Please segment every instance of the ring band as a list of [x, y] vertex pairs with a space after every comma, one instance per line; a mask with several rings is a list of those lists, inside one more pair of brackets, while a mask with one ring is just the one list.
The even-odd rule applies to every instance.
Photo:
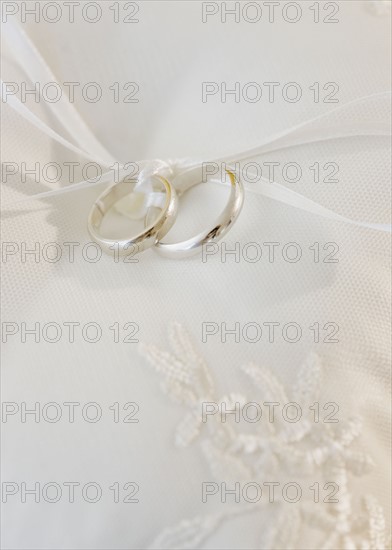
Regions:
[[[224, 210], [219, 217], [214, 227], [209, 230], [204, 231], [193, 237], [184, 241], [175, 243], [164, 243], [159, 239], [155, 244], [156, 251], [163, 256], [174, 259], [185, 258], [195, 254], [206, 244], [220, 240], [235, 222], [242, 208], [244, 196], [244, 191], [242, 183], [236, 174], [227, 169], [225, 171], [230, 180], [230, 195], [229, 200]], [[189, 170], [181, 175], [182, 182], [177, 184], [173, 183], [179, 196], [195, 185], [202, 183], [203, 179], [200, 175], [200, 166]], [[150, 217], [148, 213], [145, 220], [147, 224]]]
[[165, 194], [165, 201], [161, 208], [161, 212], [156, 220], [148, 225], [142, 232], [133, 237], [128, 237], [124, 239], [112, 239], [103, 237], [99, 231], [104, 216], [117, 202], [134, 191], [137, 180], [127, 181], [122, 181], [113, 185], [103, 192], [94, 203], [90, 211], [88, 219], [88, 230], [91, 236], [98, 245], [107, 253], [111, 253], [114, 245], [118, 245], [119, 255], [125, 255], [139, 253], [151, 247], [161, 238], [163, 238], [173, 225], [176, 218], [178, 207], [178, 197], [175, 188], [171, 185], [167, 179], [157, 174], [153, 174], [150, 178], [158, 182], [164, 188]]

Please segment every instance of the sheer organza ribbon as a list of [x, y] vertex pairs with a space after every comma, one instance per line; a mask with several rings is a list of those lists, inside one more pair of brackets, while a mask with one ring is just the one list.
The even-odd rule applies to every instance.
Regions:
[[[342, 138], [362, 136], [390, 136], [390, 128], [388, 112], [391, 99], [391, 91], [370, 94], [337, 107], [326, 113], [303, 122], [269, 137], [254, 148], [207, 161], [213, 163], [224, 163], [229, 167], [244, 161], [249, 161], [265, 154], [295, 146]], [[103, 167], [108, 168], [118, 161], [104, 147], [85, 123], [73, 104], [62, 96], [58, 102], [47, 104], [53, 115], [73, 138], [74, 144], [51, 128], [20, 101], [14, 94], [6, 98], [7, 104], [39, 130], [76, 154], [99, 163]], [[260, 194], [302, 210], [333, 220], [341, 221], [357, 226], [387, 232], [391, 231], [391, 225], [353, 220], [325, 207], [301, 194], [276, 182], [260, 177], [256, 183], [245, 183], [246, 192]], [[31, 82], [58, 82], [41, 55], [22, 28], [14, 22], [9, 21], [4, 27], [3, 37], [8, 50], [14, 61], [21, 65], [24, 72]], [[142, 217], [147, 207], [160, 205], [162, 201], [162, 194], [152, 191], [149, 187], [148, 179], [151, 174], [158, 173], [171, 178], [174, 185], [190, 167], [205, 164], [206, 160], [175, 159], [166, 161], [156, 159], [138, 161], [134, 164], [141, 167], [137, 179], [135, 189], [143, 192], [146, 198], [141, 209], [133, 217]], [[96, 181], [86, 180], [57, 189], [39, 193], [13, 202], [9, 207], [26, 201], [57, 196], [102, 184], [113, 182], [113, 170], [108, 170]], [[370, 107], [372, 104], [385, 113], [381, 120], [364, 120], [349, 113], [364, 106]], [[118, 175], [120, 179], [129, 175], [130, 170], [120, 163], [120, 171]]]

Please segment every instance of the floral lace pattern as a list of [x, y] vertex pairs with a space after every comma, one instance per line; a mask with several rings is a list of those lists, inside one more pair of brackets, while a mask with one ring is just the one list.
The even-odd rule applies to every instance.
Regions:
[[[280, 502], [273, 521], [263, 528], [259, 540], [259, 548], [278, 549], [299, 548], [301, 534], [308, 529], [315, 529], [320, 549], [384, 550], [388, 547], [383, 509], [372, 495], [364, 495], [355, 503], [350, 488], [352, 476], [361, 476], [369, 472], [373, 463], [371, 458], [366, 454], [352, 450], [352, 445], [361, 433], [361, 420], [353, 417], [346, 422], [334, 423], [314, 422], [304, 419], [299, 423], [286, 422], [277, 416], [273, 423], [260, 423], [247, 431], [240, 425], [223, 421], [221, 410], [203, 423], [201, 408], [203, 402], [224, 403], [228, 411], [237, 402], [241, 409], [250, 401], [242, 393], [218, 397], [206, 361], [196, 352], [186, 330], [176, 322], [169, 329], [170, 352], [161, 350], [152, 345], [140, 344], [140, 352], [163, 378], [163, 388], [170, 398], [188, 410], [175, 431], [175, 443], [179, 448], [198, 443], [201, 454], [207, 462], [212, 475], [218, 480], [247, 482], [251, 479], [274, 479], [300, 472], [308, 480], [317, 475], [319, 479], [326, 482], [332, 479], [340, 486], [338, 504], [315, 505], [311, 502], [299, 502], [294, 506]], [[288, 392], [271, 371], [255, 364], [244, 365], [242, 369], [260, 393], [260, 401], [282, 403], [295, 402], [305, 407], [319, 399], [322, 376], [321, 358], [312, 353], [301, 367], [292, 390]], [[223, 506], [224, 511], [181, 521], [178, 525], [163, 531], [149, 547], [156, 549], [183, 549], [198, 548], [223, 522], [245, 513], [262, 513], [265, 502], [228, 508]]]

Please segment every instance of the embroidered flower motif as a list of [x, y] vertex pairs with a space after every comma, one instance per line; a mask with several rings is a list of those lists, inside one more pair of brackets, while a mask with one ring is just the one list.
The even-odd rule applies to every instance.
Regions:
[[[180, 447], [185, 447], [199, 440], [200, 448], [213, 476], [218, 480], [247, 483], [251, 479], [289, 479], [293, 474], [307, 481], [317, 478], [324, 483], [333, 481], [338, 488], [338, 502], [319, 506], [305, 500], [289, 506], [280, 499], [273, 522], [263, 527], [259, 548], [280, 549], [301, 548], [299, 539], [306, 529], [317, 529], [322, 533], [317, 547], [322, 549], [383, 550], [387, 548], [384, 512], [374, 497], [366, 496], [354, 503], [350, 488], [351, 475], [362, 476], [370, 471], [374, 461], [366, 454], [352, 450], [352, 444], [360, 435], [362, 427], [360, 418], [352, 418], [345, 422], [334, 423], [316, 422], [309, 417], [297, 422], [289, 422], [277, 414], [272, 422], [261, 422], [251, 425], [252, 429], [245, 431], [241, 423], [225, 422], [222, 413], [222, 404], [228, 411], [237, 406], [241, 415], [250, 401], [244, 394], [232, 394], [222, 397], [217, 396], [206, 362], [195, 350], [188, 334], [180, 324], [174, 323], [169, 328], [170, 352], [162, 351], [152, 345], [140, 344], [140, 352], [164, 378], [163, 389], [174, 400], [189, 409], [175, 431], [175, 443]], [[272, 371], [252, 363], [242, 366], [243, 373], [251, 379], [260, 396], [259, 401], [265, 403], [296, 403], [303, 411], [319, 400], [322, 374], [320, 358], [312, 353], [301, 367], [291, 391], [287, 391]], [[167, 529], [156, 538], [150, 548], [156, 549], [185, 549], [196, 548], [214, 532], [220, 524], [236, 515], [265, 510], [266, 503], [259, 501], [246, 507], [236, 506], [217, 513], [182, 521], [177, 526]], [[216, 413], [203, 423], [202, 404], [207, 402], [219, 405]]]

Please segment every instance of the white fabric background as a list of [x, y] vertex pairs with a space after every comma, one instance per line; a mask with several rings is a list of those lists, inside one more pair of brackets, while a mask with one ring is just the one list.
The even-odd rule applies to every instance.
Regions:
[[[134, 344], [115, 344], [107, 327], [115, 323], [138, 322], [141, 342], [169, 351], [168, 326], [175, 320], [189, 332], [199, 353], [205, 358], [219, 398], [234, 392], [259, 401], [266, 400], [240, 367], [250, 361], [271, 370], [290, 394], [299, 369], [311, 352], [317, 353], [323, 366], [320, 402], [337, 401], [341, 430], [352, 416], [362, 417], [363, 426], [351, 449], [371, 455], [374, 466], [361, 477], [350, 473], [348, 490], [353, 515], [362, 514], [362, 498], [372, 494], [389, 518], [389, 349], [389, 234], [329, 220], [256, 194], [247, 193], [240, 219], [224, 240], [231, 246], [236, 242], [298, 242], [305, 251], [316, 241], [339, 243], [339, 264], [313, 263], [310, 255], [299, 262], [222, 263], [217, 256], [202, 264], [200, 257], [178, 262], [165, 260], [149, 249], [136, 264], [115, 263], [109, 256], [92, 265], [77, 255], [74, 263], [21, 262], [19, 254], [3, 263], [2, 320], [18, 322], [99, 322], [106, 330], [100, 343], [36, 343], [13, 337], [3, 346], [2, 401], [33, 402], [95, 401], [106, 407], [115, 402], [135, 401], [140, 404], [139, 424], [114, 424], [108, 415], [98, 423], [21, 423], [16, 416], [3, 424], [3, 482], [96, 481], [105, 487], [114, 482], [138, 481], [141, 501], [136, 505], [114, 504], [107, 498], [98, 503], [22, 503], [16, 497], [3, 505], [3, 544], [5, 548], [165, 548], [159, 534], [185, 520], [228, 511], [228, 506], [215, 501], [201, 503], [201, 481], [224, 481], [227, 464], [221, 456], [222, 479], [215, 479], [201, 448], [206, 432], [183, 449], [175, 445], [175, 430], [188, 408], [172, 402], [160, 389], [161, 375], [156, 374]], [[274, 23], [202, 23], [200, 2], [141, 2], [138, 25], [113, 24], [110, 10], [96, 26], [83, 21], [33, 24], [23, 26], [59, 81], [99, 82], [105, 90], [114, 82], [139, 81], [141, 102], [137, 104], [112, 103], [110, 96], [94, 105], [76, 100], [75, 107], [106, 149], [121, 162], [158, 158], [211, 159], [254, 147], [277, 132], [331, 110], [335, 105], [312, 102], [310, 94], [297, 104], [201, 101], [201, 82], [298, 81], [305, 89], [316, 81], [340, 83], [339, 104], [391, 89], [388, 71], [390, 32], [388, 15], [376, 15], [365, 2], [340, 2], [339, 25], [315, 25], [309, 19], [290, 25], [280, 19]], [[295, 161], [305, 165], [335, 161], [340, 165], [339, 184], [315, 184], [309, 177], [292, 188], [341, 215], [360, 221], [389, 223], [389, 140], [384, 137], [356, 137], [279, 150], [260, 160]], [[85, 221], [92, 202], [100, 191], [100, 187], [7, 208], [3, 215], [3, 242], [90, 242]], [[221, 343], [217, 337], [201, 342], [201, 324], [206, 322], [296, 322], [302, 326], [333, 321], [340, 325], [339, 344], [313, 344], [308, 331], [300, 342]], [[238, 515], [223, 522], [199, 541], [170, 542], [169, 548], [281, 548], [279, 540], [268, 543], [269, 529], [278, 525], [287, 506], [267, 505], [252, 514]], [[3, 104], [3, 161], [26, 163], [75, 160], [75, 155], [43, 134]], [[284, 547], [303, 548], [344, 548], [350, 538], [353, 548], [379, 548], [380, 539], [365, 543], [381, 528], [366, 511], [364, 524], [352, 522], [335, 542], [326, 542], [342, 524], [337, 513], [331, 528], [315, 529], [316, 521], [302, 517], [299, 533]], [[184, 198], [177, 231], [182, 236], [211, 221], [224, 198], [222, 189], [206, 189], [202, 196], [195, 190]], [[3, 201], [7, 206], [25, 194], [51, 189], [49, 184], [22, 183], [18, 174], [3, 185]], [[322, 478], [321, 467], [312, 474], [304, 464], [292, 475], [281, 466], [277, 471], [264, 468], [263, 480], [305, 479], [305, 487]], [[18, 65], [5, 59], [2, 80], [23, 80], [23, 58]], [[65, 136], [44, 105], [30, 101], [28, 107]], [[371, 121], [385, 115], [372, 103], [362, 111]], [[313, 506], [315, 516], [322, 516], [318, 505]]]

